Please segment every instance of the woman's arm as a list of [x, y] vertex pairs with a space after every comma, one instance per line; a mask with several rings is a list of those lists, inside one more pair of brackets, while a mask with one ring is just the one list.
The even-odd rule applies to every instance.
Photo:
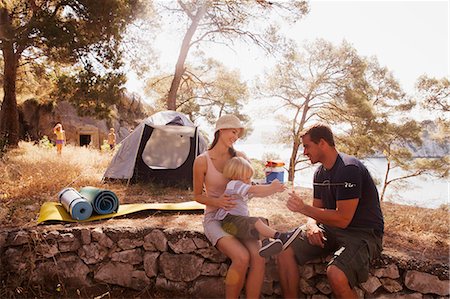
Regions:
[[227, 195], [223, 195], [218, 198], [211, 198], [207, 196], [203, 193], [203, 189], [204, 185], [207, 168], [207, 164], [206, 157], [202, 156], [195, 159], [193, 167], [193, 199], [198, 202], [203, 204], [209, 206], [226, 209], [227, 210], [233, 208], [236, 204], [231, 196]]

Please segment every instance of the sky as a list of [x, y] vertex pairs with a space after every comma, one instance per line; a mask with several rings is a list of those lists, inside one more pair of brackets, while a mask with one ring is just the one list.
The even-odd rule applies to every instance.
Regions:
[[[324, 1], [312, 0], [310, 4], [310, 13], [293, 26], [283, 29], [288, 36], [296, 40], [299, 46], [306, 41], [322, 38], [338, 45], [344, 40], [350, 43], [361, 56], [375, 56], [381, 65], [391, 70], [403, 89], [411, 95], [414, 91], [414, 86], [418, 77], [425, 74], [435, 78], [450, 77], [449, 55], [449, 1], [332, 1]], [[230, 68], [238, 68], [244, 80], [250, 81], [262, 73], [264, 69], [268, 67], [266, 56], [252, 48], [242, 48], [237, 51], [232, 51], [228, 49], [221, 49], [219, 56], [216, 48], [211, 50], [211, 55], [225, 63]], [[264, 142], [262, 136], [271, 134], [275, 128], [270, 115], [259, 102], [247, 105], [246, 110], [254, 121], [255, 132], [245, 140], [253, 143]], [[168, 39], [164, 36], [165, 40], [156, 40], [155, 45], [160, 47], [161, 62], [170, 70], [174, 69], [181, 39]], [[127, 86], [131, 89], [138, 88], [139, 82], [134, 81]], [[256, 116], [264, 112], [268, 115], [263, 120]]]

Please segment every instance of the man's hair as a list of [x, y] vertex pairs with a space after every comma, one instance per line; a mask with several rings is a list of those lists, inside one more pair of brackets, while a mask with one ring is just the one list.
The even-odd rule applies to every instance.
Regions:
[[311, 141], [317, 144], [320, 142], [320, 139], [324, 139], [330, 146], [335, 146], [334, 137], [332, 131], [329, 126], [322, 124], [316, 124], [312, 126], [305, 130], [301, 136], [302, 138], [306, 135], [310, 136]]
[[224, 168], [223, 170], [223, 174], [225, 178], [233, 180], [242, 180], [253, 176], [254, 172], [254, 170], [251, 164], [245, 159], [241, 157], [233, 157], [226, 163]]

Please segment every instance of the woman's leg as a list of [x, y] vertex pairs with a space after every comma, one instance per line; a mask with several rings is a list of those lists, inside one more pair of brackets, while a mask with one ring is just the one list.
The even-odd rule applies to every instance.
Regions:
[[266, 260], [258, 254], [261, 247], [260, 241], [256, 240], [247, 240], [243, 242], [247, 248], [250, 255], [250, 267], [245, 285], [246, 285], [246, 298], [260, 298], [261, 291], [263, 283], [265, 272], [265, 264]]
[[247, 270], [249, 265], [250, 259], [250, 255], [248, 250], [239, 240], [234, 237], [228, 236], [220, 238], [216, 245], [219, 250], [232, 260], [226, 276], [225, 281], [226, 298], [238, 298], [240, 294], [244, 284]]

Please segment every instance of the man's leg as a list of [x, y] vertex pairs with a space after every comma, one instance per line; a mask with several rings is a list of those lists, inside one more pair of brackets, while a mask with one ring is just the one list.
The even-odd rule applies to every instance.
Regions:
[[344, 272], [335, 265], [330, 265], [327, 269], [327, 276], [334, 295], [338, 298], [347, 298], [351, 299], [354, 298], [358, 298], [356, 291], [351, 288], [348, 280]]
[[297, 262], [295, 257], [293, 247], [289, 247], [283, 251], [279, 254], [277, 259], [278, 263], [278, 269], [280, 282], [283, 293], [284, 298], [298, 298], [299, 279], [299, 275]]

